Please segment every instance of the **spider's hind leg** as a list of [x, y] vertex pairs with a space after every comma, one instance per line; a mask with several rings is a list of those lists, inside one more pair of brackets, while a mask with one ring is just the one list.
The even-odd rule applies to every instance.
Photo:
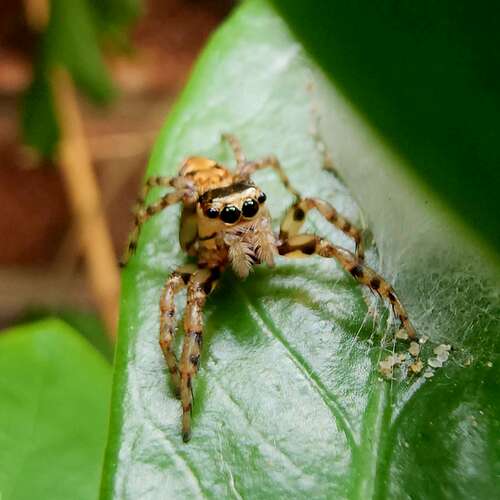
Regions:
[[238, 167], [235, 177], [235, 180], [239, 181], [249, 179], [249, 177], [257, 171], [266, 168], [271, 168], [276, 172], [286, 189], [293, 195], [296, 200], [300, 200], [300, 194], [291, 186], [289, 179], [277, 157], [273, 155], [262, 157], [260, 160], [248, 162]]
[[232, 134], [228, 133], [222, 133], [222, 139], [227, 141], [231, 148], [234, 154], [236, 161], [237, 169], [239, 169], [246, 164], [246, 159], [244, 154], [242, 148], [241, 144], [237, 137]]

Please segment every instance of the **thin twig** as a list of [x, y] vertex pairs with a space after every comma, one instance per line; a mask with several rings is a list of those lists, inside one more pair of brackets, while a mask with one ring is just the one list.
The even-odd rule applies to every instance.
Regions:
[[119, 287], [119, 275], [111, 239], [102, 208], [99, 190], [93, 169], [74, 87], [70, 77], [66, 70], [59, 67], [53, 69], [51, 77], [55, 106], [61, 133], [58, 150], [58, 161], [68, 195], [86, 263], [90, 285], [109, 334], [113, 337], [116, 327]]

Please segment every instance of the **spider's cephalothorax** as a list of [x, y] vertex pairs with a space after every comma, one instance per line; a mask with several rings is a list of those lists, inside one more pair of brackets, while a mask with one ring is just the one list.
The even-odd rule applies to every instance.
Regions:
[[[277, 251], [277, 242], [271, 228], [270, 216], [265, 203], [266, 195], [248, 179], [242, 180], [237, 179], [222, 167], [215, 164], [205, 169], [206, 181], [213, 176], [224, 180], [221, 187], [211, 188], [213, 182], [209, 182], [210, 188], [206, 189], [206, 183], [196, 179], [200, 171], [193, 172], [194, 189], [197, 193], [197, 202], [184, 207], [181, 228], [181, 245], [188, 254], [197, 256], [199, 265], [208, 268], [223, 268], [229, 261], [235, 272], [241, 277], [247, 276], [252, 264], [263, 262], [274, 265], [274, 255]], [[181, 170], [180, 175], [200, 162], [198, 158], [189, 158]]]
[[[246, 161], [239, 143], [232, 135], [225, 135], [235, 154], [237, 166], [234, 173], [214, 161], [201, 157], [189, 157], [175, 177], [151, 177], [147, 179], [135, 213], [135, 224], [123, 262], [123, 265], [135, 251], [141, 226], [152, 216], [174, 203], [182, 202], [183, 206], [180, 229], [180, 245], [188, 255], [196, 257], [197, 263], [183, 266], [171, 274], [164, 286], [160, 301], [160, 344], [176, 391], [182, 402], [182, 428], [184, 442], [190, 438], [192, 398], [192, 380], [199, 367], [203, 330], [203, 309], [207, 296], [214, 288], [221, 272], [230, 264], [238, 276], [246, 277], [254, 264], [264, 263], [270, 266], [274, 265], [274, 256], [299, 257], [315, 254], [336, 259], [356, 280], [387, 300], [410, 340], [416, 339], [416, 333], [403, 306], [391, 285], [372, 269], [364, 264], [364, 249], [360, 230], [341, 215], [328, 202], [315, 198], [302, 198], [291, 186], [276, 157], [270, 156], [257, 161]], [[277, 172], [286, 187], [295, 197], [295, 201], [282, 222], [279, 235], [273, 234], [265, 193], [252, 182], [251, 175], [259, 169], [270, 167]], [[313, 234], [299, 234], [308, 211], [313, 208], [318, 210], [327, 220], [353, 239], [355, 246], [354, 253]], [[187, 286], [187, 302], [184, 317], [185, 338], [179, 364], [173, 349], [173, 340], [176, 330], [174, 295]], [[157, 186], [174, 188], [151, 205], [145, 205], [145, 199], [150, 189]]]

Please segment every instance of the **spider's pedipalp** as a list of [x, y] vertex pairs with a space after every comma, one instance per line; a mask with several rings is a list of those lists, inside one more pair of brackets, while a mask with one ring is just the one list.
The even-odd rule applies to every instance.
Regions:
[[293, 257], [301, 254], [309, 255], [316, 254], [328, 258], [335, 258], [345, 270], [347, 270], [359, 283], [368, 287], [373, 291], [389, 302], [395, 314], [411, 340], [417, 340], [416, 331], [409, 320], [407, 312], [393, 288], [386, 280], [375, 271], [363, 263], [363, 261], [351, 252], [341, 247], [334, 245], [326, 240], [314, 235], [300, 234], [283, 241], [278, 250], [281, 255]]

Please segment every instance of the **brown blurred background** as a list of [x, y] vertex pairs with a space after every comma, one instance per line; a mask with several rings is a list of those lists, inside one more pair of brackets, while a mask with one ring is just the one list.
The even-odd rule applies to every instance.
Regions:
[[[18, 321], [30, 310], [57, 311], [66, 309], [92, 311], [96, 305], [88, 281], [79, 241], [60, 168], [50, 160], [41, 160], [34, 151], [22, 144], [19, 123], [21, 96], [30, 83], [36, 38], [26, 19], [25, 4], [17, 0], [2, 0], [2, 15], [0, 19], [0, 204], [0, 328]], [[125, 244], [131, 221], [131, 209], [154, 140], [172, 104], [187, 78], [194, 60], [210, 34], [228, 13], [233, 4], [233, 0], [144, 0], [142, 14], [130, 28], [131, 51], [124, 54], [106, 54], [106, 61], [120, 96], [106, 107], [97, 108], [79, 94], [78, 101], [84, 125], [84, 132], [101, 196], [103, 208], [117, 259]]]

